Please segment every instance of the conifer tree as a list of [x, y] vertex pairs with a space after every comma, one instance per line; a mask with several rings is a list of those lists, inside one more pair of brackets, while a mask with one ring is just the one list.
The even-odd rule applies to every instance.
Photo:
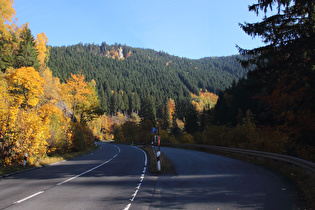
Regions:
[[188, 108], [187, 112], [185, 116], [185, 131], [188, 133], [192, 134], [198, 131], [199, 127], [198, 122], [198, 115], [197, 111], [193, 105], [191, 103]]
[[[289, 147], [302, 143], [311, 146], [315, 146], [313, 137], [315, 124], [314, 106], [315, 102], [314, 98], [315, 62], [315, 0], [257, 0], [257, 3], [249, 6], [249, 10], [259, 14], [261, 11], [265, 16], [262, 21], [255, 23], [250, 23], [240, 24], [241, 28], [249, 35], [254, 37], [259, 35], [267, 45], [250, 50], [239, 49], [241, 54], [245, 55], [248, 59], [240, 62], [245, 66], [251, 65], [255, 67], [254, 71], [248, 73], [248, 78], [257, 78], [258, 84], [254, 84], [257, 89], [256, 98], [266, 103], [269, 107], [268, 109], [274, 120], [273, 124], [296, 140], [296, 142], [291, 142]], [[277, 11], [269, 13], [276, 6]], [[295, 150], [293, 147], [288, 150]]]
[[32, 34], [31, 35], [31, 31], [29, 28], [27, 23], [23, 28], [21, 33], [20, 38], [21, 39], [19, 48], [17, 51], [16, 59], [14, 67], [16, 68], [27, 67], [33, 67], [37, 70], [38, 70], [40, 65], [38, 59], [38, 55], [36, 47], [36, 43], [34, 38]]
[[154, 99], [152, 96], [148, 95], [144, 100], [143, 102], [142, 109], [142, 117], [145, 119], [150, 120], [155, 126], [156, 124], [156, 111]]

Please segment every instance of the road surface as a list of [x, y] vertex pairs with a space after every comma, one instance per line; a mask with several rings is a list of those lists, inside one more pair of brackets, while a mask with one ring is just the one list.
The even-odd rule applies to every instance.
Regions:
[[296, 198], [291, 186], [280, 178], [274, 173], [261, 167], [238, 160], [202, 152], [182, 149], [170, 148], [161, 148], [161, 150], [171, 161], [174, 165], [178, 175], [159, 177], [156, 182], [155, 191], [151, 205], [151, 209], [212, 209], [216, 210], [237, 209], [273, 209], [277, 210], [298, 209], [294, 201]]
[[237, 160], [201, 152], [170, 148], [162, 148], [162, 152], [174, 163], [177, 174], [158, 176], [148, 174], [147, 160], [145, 153], [137, 147], [107, 143], [99, 143], [100, 148], [92, 153], [72, 160], [62, 162], [38, 169], [32, 170], [0, 179], [0, 209], [117, 209], [123, 210], [136, 209], [191, 209], [195, 210], [201, 209], [295, 209], [290, 187], [281, 179], [273, 173], [260, 167]]
[[127, 209], [131, 207], [132, 199], [135, 199], [138, 192], [144, 179], [146, 168], [146, 156], [143, 151], [135, 147], [120, 145], [116, 145], [105, 143], [100, 143], [100, 148], [92, 153], [73, 160], [63, 162], [43, 168], [33, 170], [4, 178], [0, 182], [0, 209], [66, 209]]

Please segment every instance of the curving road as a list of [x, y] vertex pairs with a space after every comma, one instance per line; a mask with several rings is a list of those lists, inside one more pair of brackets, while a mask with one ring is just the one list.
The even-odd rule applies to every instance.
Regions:
[[143, 181], [146, 168], [146, 156], [143, 151], [135, 147], [120, 145], [116, 145], [105, 143], [99, 143], [101, 148], [94, 152], [76, 159], [62, 162], [57, 164], [7, 177], [0, 181], [0, 209], [79, 209], [127, 209], [132, 206], [132, 202], [136, 197]]
[[159, 177], [156, 182], [155, 191], [151, 205], [151, 209], [212, 209], [216, 210], [223, 209], [276, 209], [274, 210], [298, 209], [293, 201], [293, 191], [289, 185], [272, 172], [261, 167], [256, 166], [252, 164], [237, 160], [207, 153], [182, 149], [170, 148], [161, 148], [161, 150], [171, 161], [174, 164], [177, 174], [176, 176], [167, 176]]
[[162, 148], [161, 150], [174, 164], [177, 174], [164, 176], [146, 175], [147, 167], [147, 159], [145, 153], [137, 147], [99, 142], [100, 148], [93, 153], [71, 160], [62, 162], [38, 169], [28, 171], [0, 179], [0, 209], [118, 209], [122, 210], [137, 209], [215, 209], [294, 209], [295, 205], [291, 196], [292, 191], [286, 183], [273, 173], [260, 167], [237, 160], [201, 152], [172, 148]]

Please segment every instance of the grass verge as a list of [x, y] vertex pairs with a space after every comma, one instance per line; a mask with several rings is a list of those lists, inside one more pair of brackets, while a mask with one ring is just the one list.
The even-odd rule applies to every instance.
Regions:
[[157, 165], [155, 156], [153, 148], [150, 146], [142, 146], [141, 149], [145, 151], [148, 157], [149, 169], [150, 173], [155, 174], [176, 174], [176, 171], [173, 165], [169, 159], [161, 152], [160, 159], [161, 167], [161, 171], [158, 171], [157, 169]]
[[1, 167], [0, 170], [0, 176], [3, 176], [8, 174], [25, 170], [37, 167], [45, 166], [46, 165], [61, 161], [70, 159], [81, 156], [85, 154], [89, 153], [97, 149], [97, 146], [93, 146], [93, 147], [87, 149], [83, 151], [67, 153], [58, 155], [51, 156], [47, 156], [43, 158], [40, 159], [32, 165], [28, 165], [28, 163], [25, 167], [21, 164], [22, 165], [13, 165], [5, 167]]

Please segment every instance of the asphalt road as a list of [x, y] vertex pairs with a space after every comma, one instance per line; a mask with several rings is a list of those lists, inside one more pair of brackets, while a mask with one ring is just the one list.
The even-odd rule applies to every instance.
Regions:
[[0, 209], [116, 209], [125, 210], [134, 209], [138, 210], [157, 209], [215, 209], [296, 209], [293, 200], [290, 186], [272, 172], [257, 166], [237, 160], [201, 152], [171, 148], [162, 148], [162, 152], [174, 163], [177, 174], [158, 176], [148, 174], [147, 170], [145, 153], [137, 147], [99, 142], [100, 148], [93, 153], [71, 160], [10, 176], [0, 180]]
[[146, 168], [146, 156], [144, 152], [136, 147], [121, 145], [116, 145], [105, 143], [100, 143], [100, 148], [92, 153], [73, 160], [63, 162], [43, 168], [33, 170], [4, 178], [0, 182], [0, 209], [79, 209], [128, 209], [132, 206], [132, 202], [136, 197], [144, 180]]
[[154, 195], [152, 199], [151, 209], [212, 209], [216, 210], [237, 209], [272, 209], [279, 210], [298, 209], [295, 202], [295, 193], [291, 185], [274, 173], [261, 167], [252, 164], [237, 160], [207, 153], [182, 149], [170, 148], [161, 148], [161, 150], [171, 161], [175, 167], [177, 175], [163, 176], [159, 177], [156, 182]]

